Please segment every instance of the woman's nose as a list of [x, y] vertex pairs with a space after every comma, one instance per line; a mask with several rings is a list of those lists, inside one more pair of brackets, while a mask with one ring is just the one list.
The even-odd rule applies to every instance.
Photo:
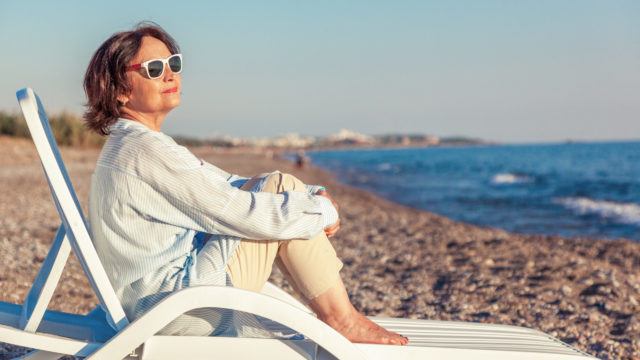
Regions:
[[165, 67], [164, 72], [163, 80], [166, 81], [173, 81], [174, 79], [175, 74], [174, 73], [170, 68], [169, 64], [164, 64]]

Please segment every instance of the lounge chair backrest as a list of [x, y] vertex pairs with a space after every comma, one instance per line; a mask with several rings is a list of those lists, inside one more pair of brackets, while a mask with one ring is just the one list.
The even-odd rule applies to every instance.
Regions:
[[[110, 322], [119, 330], [126, 326], [128, 322], [121, 305], [99, 259], [90, 237], [89, 229], [60, 153], [43, 106], [38, 96], [28, 87], [17, 92], [18, 100], [37, 150], [58, 212], [62, 220], [62, 225], [58, 232], [52, 249], [41, 270], [28, 297], [36, 297], [24, 304], [43, 302], [39, 299], [42, 290], [38, 288], [38, 283], [46, 283], [49, 276], [49, 272], [54, 263], [66, 262], [68, 251], [67, 239], [78, 259]], [[45, 301], [44, 308], [49, 303], [50, 293]], [[58, 282], [57, 278], [52, 287]], [[39, 322], [38, 318], [35, 323]]]

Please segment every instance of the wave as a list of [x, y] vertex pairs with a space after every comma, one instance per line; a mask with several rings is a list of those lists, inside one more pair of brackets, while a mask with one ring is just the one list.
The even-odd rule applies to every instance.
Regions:
[[620, 223], [636, 225], [640, 225], [640, 204], [632, 203], [624, 203], [601, 200], [595, 200], [583, 197], [571, 197], [567, 198], [560, 198], [554, 199], [554, 202], [574, 211], [580, 215], [594, 214]]
[[493, 176], [490, 182], [495, 185], [513, 184], [528, 183], [534, 179], [526, 175], [514, 173], [500, 173]]
[[387, 171], [392, 169], [393, 167], [394, 166], [390, 163], [386, 162], [387, 163], [383, 163], [376, 166], [377, 170], [383, 171]]
[[376, 166], [376, 170], [380, 172], [385, 172], [397, 174], [401, 171], [400, 165], [387, 162], [379, 164]]

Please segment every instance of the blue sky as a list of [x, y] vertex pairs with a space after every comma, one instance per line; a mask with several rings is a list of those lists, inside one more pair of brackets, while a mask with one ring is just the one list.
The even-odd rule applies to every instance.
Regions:
[[81, 80], [91, 55], [106, 38], [143, 20], [156, 21], [177, 39], [184, 55], [182, 106], [170, 114], [162, 128], [166, 133], [199, 136], [226, 134], [237, 136], [269, 136], [293, 132], [312, 135], [325, 135], [346, 128], [368, 134], [415, 132], [441, 135], [462, 135], [507, 142], [626, 139], [640, 139], [640, 1], [478, 1], [223, 1], [199, 2], [131, 1], [0, 2], [0, 64], [4, 70], [0, 86], [0, 110], [17, 110], [14, 92], [25, 85], [36, 89], [50, 113], [65, 110], [81, 113], [85, 99]]

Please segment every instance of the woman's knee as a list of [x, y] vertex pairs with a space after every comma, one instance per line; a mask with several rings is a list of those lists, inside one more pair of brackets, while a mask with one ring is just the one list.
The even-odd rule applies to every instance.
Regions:
[[278, 193], [286, 191], [306, 191], [306, 187], [304, 183], [296, 177], [288, 173], [283, 173], [277, 170], [265, 176], [264, 184], [261, 191]]
[[245, 182], [240, 188], [241, 189], [247, 191], [251, 191], [251, 189], [255, 187], [258, 182], [263, 181], [261, 180], [271, 174], [269, 173], [264, 173], [254, 176]]

